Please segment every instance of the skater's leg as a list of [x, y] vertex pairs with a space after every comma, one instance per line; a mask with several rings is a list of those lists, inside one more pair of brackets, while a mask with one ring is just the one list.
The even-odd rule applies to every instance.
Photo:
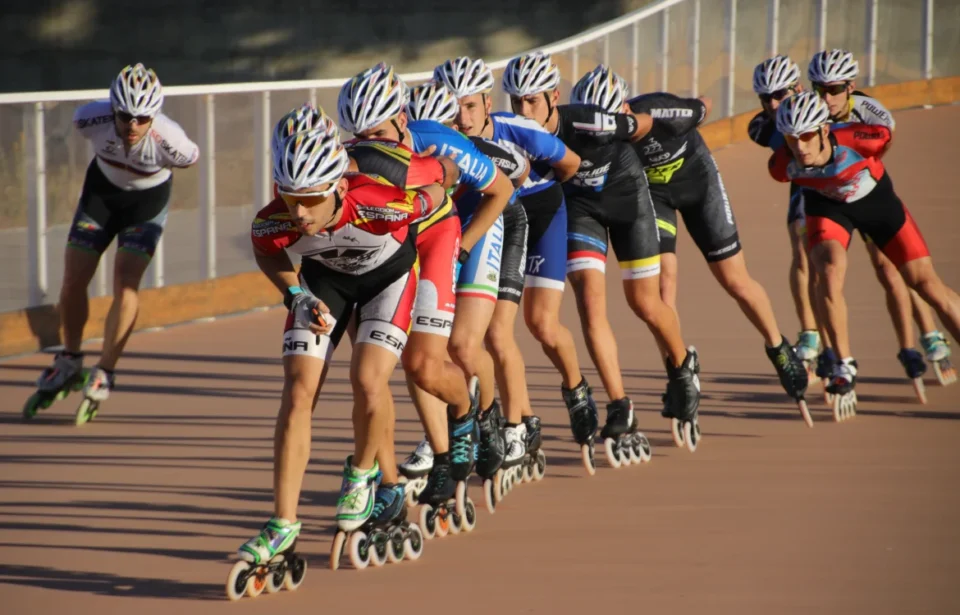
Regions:
[[81, 348], [83, 332], [89, 313], [88, 287], [97, 269], [101, 257], [99, 253], [67, 245], [65, 252], [64, 274], [60, 294], [58, 307], [62, 326], [65, 350], [72, 353], [79, 353]]
[[939, 333], [934, 317], [933, 310], [927, 303], [920, 298], [916, 291], [911, 288], [909, 290], [913, 312], [913, 317], [920, 330], [921, 337], [937, 333]]
[[711, 272], [727, 293], [737, 301], [742, 311], [754, 326], [763, 336], [767, 347], [774, 347], [780, 344], [782, 337], [768, 295], [762, 286], [750, 276], [747, 269], [743, 252], [739, 251], [735, 255], [720, 261], [709, 262]]
[[948, 330], [955, 341], [960, 340], [960, 298], [955, 291], [944, 284], [934, 269], [931, 258], [927, 256], [909, 261], [902, 266], [900, 270], [905, 281], [937, 312], [944, 327]]
[[448, 360], [447, 350], [448, 338], [440, 335], [412, 331], [402, 356], [404, 370], [409, 375], [408, 382], [412, 380], [408, 387], [429, 440], [435, 451], [443, 452], [447, 451], [446, 422], [445, 411], [448, 405], [456, 407], [459, 415], [465, 414], [469, 409], [470, 401], [462, 370], [455, 364]]
[[118, 250], [115, 261], [114, 276], [114, 297], [105, 324], [103, 351], [98, 365], [109, 372], [113, 371], [134, 327], [139, 308], [139, 289], [142, 277], [152, 257], [144, 254], [130, 251]]
[[818, 273], [821, 285], [823, 305], [822, 309], [826, 318], [824, 323], [838, 357], [842, 359], [852, 356], [849, 341], [847, 308], [843, 292], [847, 263], [846, 247], [837, 240], [828, 240], [815, 246], [811, 253], [811, 262]]
[[656, 340], [658, 347], [664, 350], [674, 367], [678, 367], [685, 358], [687, 351], [682, 338], [678, 319], [675, 312], [666, 302], [662, 301], [660, 291], [662, 287], [657, 276], [644, 278], [623, 280], [624, 291], [629, 305], [636, 315], [644, 321]]
[[664, 303], [674, 311], [679, 322], [677, 306], [678, 259], [676, 253], [661, 253], [661, 269], [659, 279], [661, 297]]
[[883, 254], [872, 241], [866, 240], [866, 246], [878, 280], [885, 291], [887, 309], [894, 327], [900, 349], [909, 349], [914, 347], [914, 337], [912, 321], [912, 307], [909, 290], [902, 277], [893, 263], [887, 258]]
[[514, 334], [519, 307], [518, 303], [505, 300], [498, 300], [491, 322], [485, 337], [486, 345], [493, 359], [495, 373], [506, 420], [510, 423], [519, 423], [522, 416], [530, 416], [532, 412], [525, 374], [525, 364]]
[[625, 397], [617, 350], [617, 344], [607, 317], [606, 282], [604, 272], [595, 268], [573, 271], [568, 276], [574, 291], [585, 342], [591, 357], [598, 370], [600, 378], [611, 401]]
[[[386, 431], [390, 405], [392, 401], [389, 385], [389, 379], [396, 365], [398, 357], [395, 353], [378, 345], [360, 342], [353, 350], [350, 369], [350, 377], [354, 396], [353, 415], [355, 445], [353, 459], [353, 465], [361, 470], [372, 469]], [[395, 481], [396, 471], [395, 466], [391, 470]]]
[[811, 291], [809, 263], [805, 246], [805, 220], [795, 220], [789, 228], [792, 256], [790, 271], [790, 287], [802, 331], [817, 331], [817, 324], [811, 298]]
[[540, 344], [545, 354], [561, 375], [565, 387], [574, 388], [582, 379], [572, 333], [560, 321], [559, 314], [564, 291], [545, 287], [526, 287], [523, 307], [525, 323], [532, 335]]
[[[456, 314], [448, 348], [453, 361], [460, 367], [467, 378], [477, 376], [480, 381], [480, 403], [483, 408], [489, 408], [494, 400], [494, 386], [495, 382], [493, 360], [483, 345], [484, 336], [489, 326], [495, 307], [495, 301], [484, 297], [459, 296], [457, 300]], [[452, 416], [461, 418], [468, 411], [469, 403], [465, 406], [458, 405]]]

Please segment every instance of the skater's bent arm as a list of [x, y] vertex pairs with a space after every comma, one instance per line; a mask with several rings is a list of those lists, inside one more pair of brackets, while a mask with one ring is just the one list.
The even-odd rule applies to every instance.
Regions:
[[253, 250], [257, 264], [260, 269], [268, 279], [281, 293], [285, 293], [289, 287], [299, 285], [297, 273], [286, 251], [281, 250], [275, 254], [266, 254], [254, 244]]

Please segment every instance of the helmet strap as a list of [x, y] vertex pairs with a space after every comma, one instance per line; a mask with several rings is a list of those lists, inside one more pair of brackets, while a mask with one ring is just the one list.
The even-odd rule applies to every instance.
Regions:
[[548, 109], [548, 114], [545, 120], [544, 125], [548, 124], [553, 114], [554, 108], [551, 102], [549, 92], [545, 92], [543, 93]]
[[484, 119], [484, 123], [481, 129], [480, 134], [482, 135], [483, 133], [490, 124], [490, 114], [487, 112], [486, 107], [487, 94], [485, 92], [481, 94], [481, 100], [483, 107], [485, 115]]

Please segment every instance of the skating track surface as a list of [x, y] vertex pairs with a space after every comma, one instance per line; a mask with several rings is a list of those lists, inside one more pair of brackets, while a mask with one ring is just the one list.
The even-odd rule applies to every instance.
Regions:
[[[777, 384], [760, 338], [716, 283], [686, 234], [682, 231], [680, 309], [685, 338], [702, 352], [702, 443], [695, 455], [675, 447], [658, 409], [664, 379], [650, 335], [626, 307], [615, 268], [609, 277], [609, 300], [626, 386], [655, 449], [651, 463], [613, 471], [599, 458], [596, 477], [585, 476], [569, 432], [556, 374], [522, 324], [518, 325], [534, 406], [543, 419], [549, 475], [542, 483], [519, 486], [492, 516], [485, 511], [478, 482], [470, 490], [480, 509], [475, 532], [428, 542], [421, 560], [360, 571], [326, 569], [342, 461], [352, 446], [348, 373], [349, 344], [341, 348], [315, 415], [312, 452], [300, 512], [305, 524], [300, 544], [310, 566], [301, 589], [229, 604], [223, 586], [237, 549], [272, 513], [272, 436], [282, 377], [278, 351], [283, 315], [279, 309], [133, 336], [120, 366], [119, 387], [94, 423], [78, 429], [72, 423], [77, 394], [55, 405], [29, 424], [20, 423], [20, 408], [50, 355], [37, 354], [0, 363], [0, 611], [7, 614], [300, 612], [305, 613], [588, 613], [960, 613], [960, 528], [959, 384], [943, 389], [927, 374], [928, 405], [920, 406], [895, 357], [898, 349], [879, 287], [860, 239], [853, 241], [847, 290], [855, 355], [861, 366], [858, 417], [835, 425], [815, 385], [808, 395], [816, 424], [809, 430]], [[960, 240], [955, 143], [960, 142], [960, 108], [902, 111], [888, 165], [897, 188], [926, 235], [939, 271], [949, 285], [960, 290]], [[767, 178], [767, 151], [747, 142], [716, 153], [741, 229], [750, 272], [769, 290], [782, 330], [794, 340], [798, 326], [787, 284], [789, 250], [785, 222], [787, 188]], [[398, 401], [398, 455], [408, 454], [422, 434], [398, 370], [391, 381]], [[582, 364], [589, 366], [572, 299], [566, 298], [562, 317], [575, 332]], [[593, 367], [585, 370], [601, 406], [607, 401]]]

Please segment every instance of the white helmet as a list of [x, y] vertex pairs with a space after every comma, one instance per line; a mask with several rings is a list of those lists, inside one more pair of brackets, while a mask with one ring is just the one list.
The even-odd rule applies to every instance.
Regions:
[[399, 114], [404, 108], [408, 99], [407, 86], [395, 73], [392, 67], [380, 63], [375, 66], [362, 72], [344, 84], [339, 93], [338, 102], [338, 113], [340, 126], [353, 133], [364, 132]]
[[609, 113], [620, 113], [623, 104], [629, 99], [629, 88], [625, 80], [608, 68], [601, 64], [585, 75], [577, 82], [571, 93], [571, 102], [575, 104], [590, 104], [599, 106]]
[[769, 94], [792, 87], [799, 83], [801, 76], [798, 65], [785, 55], [777, 55], [763, 61], [755, 67], [753, 75], [753, 89], [756, 94]]
[[114, 112], [127, 113], [133, 116], [142, 116], [155, 117], [159, 112], [162, 106], [163, 100], [162, 88], [158, 77], [152, 69], [146, 69], [140, 62], [133, 66], [126, 66], [115, 79], [110, 91], [110, 100]]
[[465, 55], [445, 62], [434, 69], [433, 78], [447, 86], [459, 98], [479, 93], [487, 93], [491, 91], [494, 84], [492, 72], [482, 59], [473, 60]]
[[811, 91], [805, 91], [785, 99], [778, 108], [776, 118], [776, 126], [778, 131], [784, 135], [798, 137], [803, 134], [815, 131], [821, 126], [829, 122], [829, 108], [821, 97]]
[[833, 49], [826, 51], [815, 53], [808, 66], [807, 76], [811, 82], [822, 83], [840, 82], [854, 80], [858, 74], [858, 63], [853, 57], [851, 52], [841, 49]]
[[274, 144], [278, 143], [287, 137], [295, 133], [308, 131], [325, 123], [333, 124], [332, 120], [327, 116], [322, 108], [315, 107], [308, 103], [304, 103], [301, 107], [293, 109], [281, 118], [275, 127], [273, 139]]
[[431, 80], [414, 87], [411, 91], [411, 98], [406, 108], [411, 120], [432, 120], [442, 123], [448, 123], [455, 119], [459, 112], [459, 105], [456, 95], [446, 86], [442, 82]]
[[337, 181], [344, 175], [349, 163], [349, 158], [339, 138], [339, 131], [333, 122], [324, 117], [312, 128], [306, 131], [295, 133], [273, 143], [273, 152], [274, 164], [273, 177], [280, 191], [295, 191], [331, 183], [335, 183], [328, 190], [311, 194], [318, 196], [325, 196], [333, 192]]
[[550, 56], [538, 51], [509, 60], [502, 77], [502, 87], [508, 95], [521, 97], [550, 91], [558, 87], [560, 80], [560, 74], [558, 68], [552, 61]]

